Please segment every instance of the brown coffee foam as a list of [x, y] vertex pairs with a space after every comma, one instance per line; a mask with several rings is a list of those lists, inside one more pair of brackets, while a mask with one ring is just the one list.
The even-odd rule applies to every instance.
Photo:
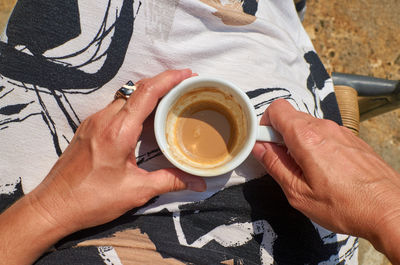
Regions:
[[[222, 165], [229, 161], [240, 151], [241, 147], [247, 136], [247, 121], [240, 105], [233, 96], [215, 88], [209, 87], [199, 88], [185, 94], [174, 103], [169, 112], [166, 123], [166, 137], [171, 153], [177, 161], [183, 164], [198, 168], [214, 168]], [[205, 157], [192, 156], [186, 152], [184, 147], [182, 148], [181, 142], [176, 132], [180, 117], [191, 115], [198, 111], [207, 109], [216, 111], [225, 116], [231, 126], [231, 138], [227, 144], [227, 152], [223, 155], [208, 159]]]
[[189, 159], [202, 163], [214, 163], [223, 159], [230, 154], [236, 141], [237, 123], [228, 110], [222, 104], [206, 101], [192, 103], [180, 114], [177, 120], [175, 128], [177, 144], [180, 149]]

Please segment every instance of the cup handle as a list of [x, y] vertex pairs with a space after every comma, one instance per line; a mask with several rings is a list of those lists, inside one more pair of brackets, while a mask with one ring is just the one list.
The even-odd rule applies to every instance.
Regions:
[[259, 125], [258, 128], [256, 140], [258, 141], [265, 142], [271, 142], [280, 144], [284, 144], [284, 142], [282, 136], [274, 129], [270, 126], [267, 126]]

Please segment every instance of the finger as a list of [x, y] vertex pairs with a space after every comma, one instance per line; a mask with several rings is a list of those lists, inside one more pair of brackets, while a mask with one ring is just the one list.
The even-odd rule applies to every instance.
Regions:
[[[332, 127], [329, 121], [318, 119], [310, 115], [295, 109], [293, 107], [290, 103], [285, 100], [276, 100], [267, 108], [267, 115], [271, 124], [282, 136], [287, 147], [298, 164], [301, 166], [303, 165], [300, 160], [307, 158], [306, 154], [318, 149], [320, 145], [324, 143], [325, 135], [330, 132], [324, 128], [328, 125]], [[322, 133], [323, 129], [328, 132]]]
[[159, 99], [175, 86], [185, 79], [186, 79], [192, 76], [192, 71], [188, 68], [183, 70], [169, 70], [159, 74], [153, 78], [151, 78], [139, 83], [137, 89], [128, 100], [118, 115], [122, 115], [127, 123], [133, 126], [141, 125], [147, 117], [153, 110], [157, 104]]
[[169, 169], [163, 169], [148, 173], [148, 184], [155, 188], [155, 192], [154, 196], [169, 192], [184, 190], [186, 189], [198, 192], [206, 191], [206, 184], [203, 178], [196, 176], [188, 174], [178, 169], [171, 168]]
[[110, 114], [114, 115], [120, 111], [125, 104], [127, 99], [119, 98], [114, 100], [109, 104], [108, 104], [106, 108], [105, 108]]
[[[253, 155], [264, 167], [267, 171], [281, 186], [283, 188], [287, 186], [291, 183], [293, 178], [302, 178], [301, 170], [293, 159], [288, 153], [287, 148], [271, 143], [257, 142], [253, 149]], [[267, 108], [260, 120], [260, 125], [272, 125], [269, 117], [269, 108]]]
[[264, 125], [271, 126], [271, 125], [267, 111], [268, 111], [268, 107], [265, 112], [263, 114], [260, 120], [260, 125]]
[[313, 118], [310, 115], [296, 110], [289, 102], [283, 99], [278, 99], [273, 102], [268, 108], [266, 112], [267, 118], [266, 116], [265, 120], [270, 122], [273, 127], [284, 136], [289, 136], [292, 132], [292, 120], [303, 120], [307, 121]]
[[119, 111], [120, 111], [123, 106], [125, 105], [126, 99], [121, 98], [117, 98], [117, 99], [112, 100], [107, 106], [96, 113], [96, 114], [100, 115], [104, 118], [107, 119], [114, 118], [115, 114]]
[[125, 104], [127, 99], [119, 97], [110, 102], [102, 111], [106, 113], [107, 113], [108, 116], [113, 117], [114, 117], [115, 114], [118, 113]]
[[293, 183], [297, 182], [304, 183], [304, 178], [302, 172], [300, 168], [293, 159], [288, 153], [286, 148], [272, 143], [257, 142], [253, 149], [253, 155], [264, 167], [269, 174], [279, 183], [283, 190], [287, 190]]
[[122, 108], [115, 116], [114, 123], [118, 126], [123, 125], [123, 130], [120, 134], [120, 141], [123, 141], [126, 146], [132, 146], [136, 144], [137, 140], [141, 133], [142, 129], [142, 125], [144, 121], [154, 109], [157, 104], [159, 99], [167, 93], [171, 89], [185, 79], [191, 77], [192, 72], [188, 69], [182, 70], [168, 70], [152, 78], [142, 80], [137, 83], [137, 89], [130, 97]]
[[[113, 112], [114, 114], [122, 108], [122, 107], [125, 103], [127, 99], [136, 89], [132, 81], [128, 81], [125, 85], [123, 85], [116, 91], [115, 92], [114, 96], [114, 100], [106, 107], [109, 108], [109, 112]], [[143, 82], [146, 79], [142, 79]]]

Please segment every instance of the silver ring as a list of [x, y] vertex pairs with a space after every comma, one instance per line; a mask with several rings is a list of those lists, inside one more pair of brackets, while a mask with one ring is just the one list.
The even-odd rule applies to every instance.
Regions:
[[132, 81], [129, 81], [128, 83], [123, 86], [118, 90], [116, 92], [114, 96], [114, 100], [116, 100], [120, 98], [127, 100], [130, 96], [136, 89], [136, 87]]

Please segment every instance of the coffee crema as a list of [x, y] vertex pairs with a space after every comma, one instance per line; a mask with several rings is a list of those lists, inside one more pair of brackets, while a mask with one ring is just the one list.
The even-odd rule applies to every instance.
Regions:
[[194, 167], [205, 168], [212, 168], [222, 165], [230, 160], [239, 151], [247, 133], [246, 119], [239, 104], [231, 94], [230, 96], [217, 88], [198, 88], [185, 94], [174, 103], [167, 116], [166, 127], [166, 137], [173, 155], [177, 160]]
[[202, 102], [198, 102], [188, 106], [177, 119], [175, 131], [179, 147], [183, 153], [191, 159], [199, 162], [208, 163], [224, 159], [231, 151], [234, 144], [234, 136], [236, 133], [235, 123], [233, 118], [229, 112], [223, 105], [213, 102], [204, 101]]

